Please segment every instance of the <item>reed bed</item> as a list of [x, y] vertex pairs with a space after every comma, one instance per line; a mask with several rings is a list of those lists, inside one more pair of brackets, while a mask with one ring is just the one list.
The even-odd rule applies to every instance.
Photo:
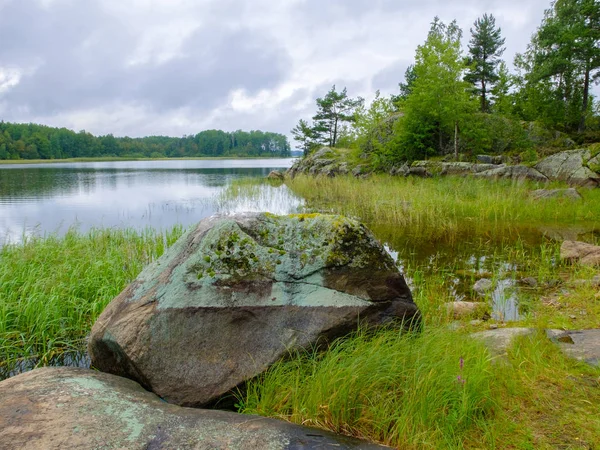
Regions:
[[555, 199], [537, 201], [530, 198], [530, 192], [535, 189], [546, 187], [535, 183], [500, 180], [495, 181], [458, 177], [446, 177], [431, 179], [393, 177], [385, 175], [375, 175], [365, 179], [357, 179], [351, 176], [330, 178], [301, 176], [285, 181], [291, 190], [305, 199], [309, 207], [359, 217], [366, 222], [398, 226], [408, 228], [417, 236], [432, 237], [456, 234], [466, 229], [478, 231], [536, 224], [570, 224], [581, 222], [600, 224], [600, 190], [580, 189], [583, 200]]
[[85, 339], [94, 321], [108, 303], [131, 281], [136, 277], [144, 266], [162, 254], [182, 233], [182, 227], [176, 227], [164, 233], [148, 229], [143, 231], [110, 229], [96, 229], [84, 235], [72, 229], [63, 237], [55, 236], [27, 238], [22, 244], [8, 245], [0, 248], [0, 375], [5, 376], [20, 365], [44, 365], [66, 353], [82, 351], [85, 347]]

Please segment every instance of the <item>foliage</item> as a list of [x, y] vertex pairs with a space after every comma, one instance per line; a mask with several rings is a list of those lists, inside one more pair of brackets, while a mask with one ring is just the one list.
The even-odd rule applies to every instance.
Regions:
[[515, 63], [522, 73], [521, 79], [520, 112], [526, 120], [540, 119], [549, 126], [567, 131], [584, 130], [591, 105], [589, 101], [590, 83], [600, 75], [600, 3], [595, 0], [556, 0], [545, 13], [544, 18], [525, 54], [517, 56]]
[[[462, 33], [455, 21], [446, 25], [436, 17], [432, 25], [425, 43], [417, 48], [414, 67], [415, 77], [410, 95], [399, 106], [404, 113], [403, 119], [398, 122], [396, 139], [392, 142], [395, 152], [394, 158], [398, 161], [419, 159], [435, 153], [445, 153], [447, 143], [453, 139], [456, 144], [458, 137], [458, 131], [466, 122], [475, 109], [474, 103], [469, 95], [469, 84], [462, 79], [465, 68], [460, 41]], [[457, 148], [453, 145], [455, 152]]]
[[317, 144], [315, 139], [316, 137], [315, 133], [313, 129], [304, 119], [300, 119], [298, 124], [290, 131], [295, 140], [299, 142], [300, 146], [299, 148], [303, 151], [303, 155], [304, 157], [308, 156], [310, 152], [314, 149]]
[[375, 166], [377, 166], [379, 161], [386, 161], [390, 156], [385, 154], [386, 148], [386, 144], [393, 132], [394, 122], [401, 116], [394, 113], [395, 109], [393, 98], [382, 97], [379, 91], [377, 91], [374, 99], [367, 109], [364, 104], [358, 106], [355, 116], [355, 121], [354, 125], [357, 136], [356, 147], [358, 151], [372, 157]]
[[87, 157], [193, 157], [208, 156], [212, 157], [227, 156], [275, 156], [284, 157], [290, 155], [290, 147], [286, 137], [280, 134], [258, 131], [245, 132], [240, 130], [229, 133], [218, 130], [203, 131], [193, 136], [186, 136], [179, 138], [160, 136], [152, 136], [140, 138], [116, 138], [111, 135], [96, 137], [84, 131], [76, 133], [65, 128], [55, 128], [33, 124], [20, 124], [0, 122], [0, 159], [57, 159]]
[[313, 118], [313, 122], [310, 126], [303, 118], [291, 131], [295, 140], [299, 142], [305, 157], [319, 145], [325, 145], [329, 147], [335, 147], [339, 145], [340, 138], [346, 146], [354, 141], [354, 130], [347, 125], [354, 125], [356, 111], [363, 106], [364, 100], [359, 97], [355, 99], [348, 96], [346, 87], [341, 92], [337, 92], [334, 84], [324, 97], [316, 99], [317, 111]]
[[470, 30], [472, 36], [469, 45], [469, 55], [467, 59], [468, 71], [464, 79], [476, 86], [474, 91], [481, 97], [481, 112], [489, 112], [489, 101], [487, 95], [491, 87], [501, 79], [497, 71], [504, 48], [505, 39], [501, 37], [501, 29], [496, 27], [495, 19], [493, 15], [484, 14], [483, 17], [477, 19], [474, 24], [475, 28]]

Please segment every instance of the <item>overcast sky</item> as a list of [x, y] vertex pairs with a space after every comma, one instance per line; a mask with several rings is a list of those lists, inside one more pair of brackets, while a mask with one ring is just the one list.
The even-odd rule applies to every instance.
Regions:
[[515, 53], [524, 51], [551, 0], [156, 0], [0, 0], [0, 120], [39, 123], [102, 134], [139, 136], [160, 134], [174, 136], [196, 133], [205, 129], [259, 129], [287, 134], [300, 118], [309, 119], [314, 112], [315, 98], [324, 95], [333, 84], [340, 88], [347, 86], [349, 95], [371, 98], [377, 88], [386, 94], [397, 92], [407, 66], [413, 62], [416, 46], [424, 42], [431, 22], [436, 14], [446, 23], [456, 18], [468, 41], [473, 21], [484, 13], [493, 13], [506, 38], [505, 59], [511, 63]]

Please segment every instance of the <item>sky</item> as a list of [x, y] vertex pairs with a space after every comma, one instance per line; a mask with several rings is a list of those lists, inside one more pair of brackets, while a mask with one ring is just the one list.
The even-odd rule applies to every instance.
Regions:
[[446, 22], [457, 20], [467, 44], [473, 22], [484, 13], [493, 13], [506, 41], [505, 60], [511, 64], [515, 54], [524, 51], [551, 0], [131, 0], [0, 0], [0, 121], [30, 122], [87, 131], [97, 135], [133, 136], [159, 135], [180, 136], [194, 134], [206, 129], [271, 131], [287, 134], [300, 118], [309, 119], [315, 113], [315, 99], [324, 95], [332, 86], [347, 87], [349, 96], [372, 99], [376, 90], [395, 95], [408, 65], [413, 62], [416, 47], [424, 42], [431, 23], [436, 15]]

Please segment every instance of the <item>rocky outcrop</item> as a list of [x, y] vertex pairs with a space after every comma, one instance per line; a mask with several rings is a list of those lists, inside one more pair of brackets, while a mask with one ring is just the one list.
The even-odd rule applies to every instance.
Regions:
[[341, 158], [338, 150], [327, 147], [323, 147], [306, 157], [296, 160], [292, 166], [286, 172], [289, 176], [293, 177], [298, 174], [319, 175], [332, 177], [338, 175], [344, 175], [350, 173], [350, 169], [348, 163]]
[[509, 179], [518, 181], [519, 180], [529, 180], [539, 182], [549, 182], [548, 178], [537, 170], [526, 166], [517, 165], [515, 166], [502, 166], [474, 174], [477, 177], [493, 179]]
[[134, 379], [169, 402], [187, 406], [207, 405], [247, 380], [261, 373], [291, 350], [315, 346], [355, 330], [359, 321], [374, 325], [396, 321], [418, 320], [418, 310], [412, 299], [410, 291], [392, 259], [367, 228], [357, 222], [340, 216], [312, 215], [277, 216], [269, 214], [242, 214], [234, 216], [214, 216], [204, 220], [185, 234], [159, 259], [144, 269], [137, 279], [112, 301], [94, 325], [89, 342], [89, 352], [94, 366], [103, 371]]
[[560, 152], [543, 159], [534, 168], [551, 180], [556, 180], [565, 182], [571, 185], [594, 188], [600, 186], [600, 175], [589, 168], [589, 163], [591, 159], [593, 164], [592, 156], [590, 151], [586, 149], [573, 150]]
[[136, 382], [112, 375], [84, 369], [70, 368], [43, 368], [0, 382], [0, 448], [25, 450], [100, 449], [125, 449], [138, 450], [179, 449], [183, 450], [234, 449], [247, 450], [323, 448], [350, 449], [370, 449], [385, 448], [373, 444], [315, 429], [294, 425], [273, 419], [221, 411], [184, 408], [166, 403], [155, 395], [144, 390]]
[[570, 188], [566, 189], [540, 189], [531, 191], [530, 196], [533, 200], [560, 199], [575, 200], [581, 200], [582, 197], [575, 188]]
[[271, 181], [280, 182], [284, 180], [284, 173], [275, 169], [268, 174], [267, 179]]
[[581, 264], [591, 266], [600, 265], [600, 247], [583, 242], [575, 241], [564, 241], [562, 245], [561, 244], [560, 255], [561, 259], [573, 262], [578, 262]]

